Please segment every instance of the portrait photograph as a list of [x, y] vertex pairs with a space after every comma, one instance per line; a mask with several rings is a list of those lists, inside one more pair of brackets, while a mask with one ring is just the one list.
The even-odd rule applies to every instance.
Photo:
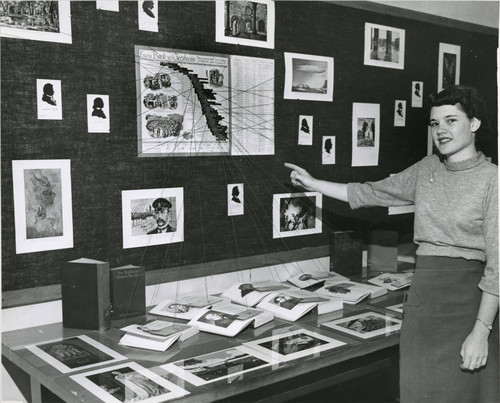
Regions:
[[291, 53], [285, 52], [285, 76], [284, 99], [293, 99], [323, 101], [333, 101], [334, 77], [334, 61], [333, 57], [311, 55]]
[[166, 244], [180, 242], [184, 241], [184, 213], [183, 188], [162, 188], [158, 189], [126, 190], [122, 192], [123, 248], [129, 248], [145, 246]]
[[70, 5], [70, 1], [2, 1], [0, 7], [0, 34], [2, 37], [64, 43], [72, 44], [71, 18]]
[[71, 194], [70, 160], [14, 160], [12, 162], [16, 248], [17, 254], [68, 248], [73, 248], [72, 192]]
[[199, 386], [226, 379], [227, 384], [235, 380], [233, 379], [241, 378], [243, 374], [269, 366], [270, 362], [266, 355], [244, 346], [238, 346], [170, 363], [161, 366], [161, 368], [176, 375], [181, 378], [194, 385]]
[[87, 94], [87, 111], [88, 133], [109, 133], [110, 131], [109, 100], [109, 95], [93, 94]]
[[235, 44], [241, 45], [274, 49], [275, 9], [274, 0], [239, 1], [217, 0], [215, 4], [216, 8], [216, 42]]
[[69, 377], [88, 390], [95, 396], [105, 402], [110, 403], [138, 402], [151, 403], [156, 403], [178, 398], [189, 394], [189, 392], [148, 369], [145, 368], [134, 362], [107, 367], [74, 375]]
[[438, 75], [438, 86], [437, 91], [439, 92], [443, 89], [453, 85], [456, 85], [460, 83], [460, 70], [461, 50], [460, 46], [444, 43], [439, 43]]
[[317, 234], [322, 232], [322, 195], [317, 192], [306, 192], [300, 193], [275, 194], [273, 197], [273, 238], [279, 238], [304, 235]]
[[365, 65], [375, 66], [389, 68], [400, 69], [404, 69], [405, 43], [405, 30], [371, 23], [365, 23], [364, 61]]
[[36, 79], [37, 93], [37, 115], [39, 120], [62, 120], [62, 101], [61, 82], [60, 80], [44, 79]]
[[364, 339], [374, 338], [373, 337], [391, 334], [400, 330], [402, 321], [397, 318], [375, 312], [366, 312], [361, 314], [334, 320], [329, 322], [322, 323], [323, 326]]
[[353, 103], [352, 126], [352, 166], [367, 166], [378, 165], [378, 159], [380, 140], [380, 104]]
[[279, 362], [284, 361], [288, 361], [310, 355], [316, 355], [324, 351], [336, 348], [346, 344], [343, 342], [306, 329], [300, 329], [287, 332], [280, 333], [258, 340], [252, 340], [243, 344], [271, 357], [274, 360]]
[[86, 335], [73, 337], [34, 345], [26, 346], [27, 349], [40, 358], [63, 373], [67, 373], [78, 370], [82, 370], [105, 364], [110, 364], [127, 360], [127, 358]]

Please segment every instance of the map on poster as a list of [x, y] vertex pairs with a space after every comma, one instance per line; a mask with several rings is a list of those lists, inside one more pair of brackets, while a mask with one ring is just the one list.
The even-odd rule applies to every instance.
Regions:
[[176, 50], [136, 46], [137, 103], [138, 123], [138, 156], [143, 157], [219, 155], [274, 155], [274, 60], [258, 58]]

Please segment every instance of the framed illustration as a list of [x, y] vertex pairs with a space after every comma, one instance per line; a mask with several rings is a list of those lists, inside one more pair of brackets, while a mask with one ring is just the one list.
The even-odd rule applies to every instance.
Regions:
[[247, 347], [241, 345], [234, 347], [186, 359], [163, 365], [161, 368], [176, 375], [194, 385], [199, 386], [225, 379], [231, 378], [235, 379], [248, 372], [263, 368], [270, 365], [269, 357]]
[[353, 103], [352, 124], [352, 166], [374, 166], [378, 165], [378, 159], [380, 140], [380, 104]]
[[322, 233], [322, 195], [317, 192], [304, 192], [302, 193], [295, 193], [277, 194], [273, 195], [273, 238], [278, 238], [314, 234]]
[[422, 81], [412, 81], [411, 100], [411, 107], [417, 108], [421, 108], [423, 104], [424, 84]]
[[461, 50], [461, 46], [443, 43], [439, 43], [438, 79], [437, 91], [439, 92], [443, 89], [452, 85], [456, 85], [460, 83], [460, 72]]
[[335, 164], [336, 146], [336, 136], [323, 136], [322, 139], [323, 148], [322, 149], [322, 164], [325, 165], [330, 165]]
[[275, 361], [283, 362], [311, 355], [316, 355], [324, 351], [336, 348], [346, 344], [343, 342], [306, 329], [300, 329], [287, 332], [279, 333], [262, 339], [249, 341], [243, 344], [271, 358]]
[[323, 323], [322, 324], [323, 326], [354, 336], [364, 339], [367, 339], [378, 336], [391, 334], [400, 330], [402, 321], [400, 319], [390, 316], [371, 311]]
[[257, 47], [268, 48], [274, 49], [275, 13], [274, 0], [240, 1], [216, 0], [216, 41], [218, 42]]
[[299, 115], [298, 130], [298, 145], [313, 145], [313, 116], [307, 115]]
[[36, 79], [37, 95], [37, 116], [39, 120], [62, 120], [62, 100], [61, 81], [52, 79]]
[[162, 402], [181, 397], [189, 394], [189, 392], [148, 369], [145, 368], [134, 362], [127, 363], [94, 370], [70, 376], [70, 378], [88, 390], [96, 397], [107, 403], [112, 403], [133, 402], [138, 401], [146, 403], [153, 403]]
[[153, 32], [158, 32], [158, 0], [154, 0], [150, 1], [138, 1], [138, 21], [139, 29], [141, 30]]
[[43, 1], [3, 2], [0, 8], [0, 34], [2, 37], [64, 43], [72, 43], [71, 18], [69, 1]]
[[110, 131], [109, 100], [109, 95], [93, 94], [87, 94], [87, 111], [88, 133], [109, 133]]
[[152, 189], [132, 190], [122, 191], [123, 248], [128, 248], [166, 244], [180, 242], [184, 241], [184, 211], [183, 188], [161, 188], [159, 189]]
[[364, 64], [366, 65], [398, 69], [404, 69], [405, 47], [405, 30], [387, 26], [369, 23], [365, 23], [364, 59]]
[[16, 250], [17, 254], [68, 248], [73, 247], [72, 192], [71, 194], [70, 160], [13, 160], [12, 164]]
[[227, 187], [228, 216], [244, 215], [244, 186], [242, 182], [237, 184], [228, 184]]
[[406, 122], [406, 101], [404, 100], [395, 100], [394, 111], [394, 126], [399, 127], [404, 127]]
[[95, 340], [85, 335], [84, 335], [28, 346], [26, 348], [39, 357], [63, 373], [67, 373], [78, 370], [86, 370], [96, 366], [114, 363], [127, 360], [126, 357], [107, 347]]
[[320, 56], [291, 53], [284, 52], [285, 62], [285, 76], [284, 99], [293, 99], [319, 101], [333, 101], [334, 79], [334, 61], [333, 57]]

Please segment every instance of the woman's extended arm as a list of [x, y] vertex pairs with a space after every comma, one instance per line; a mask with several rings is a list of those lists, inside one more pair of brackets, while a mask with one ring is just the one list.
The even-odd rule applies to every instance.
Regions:
[[295, 186], [300, 186], [309, 191], [318, 191], [326, 196], [334, 198], [338, 200], [346, 202], [348, 201], [347, 190], [347, 184], [319, 180], [313, 177], [304, 169], [296, 165], [289, 163], [283, 164], [288, 168], [292, 169], [290, 176], [292, 184]]

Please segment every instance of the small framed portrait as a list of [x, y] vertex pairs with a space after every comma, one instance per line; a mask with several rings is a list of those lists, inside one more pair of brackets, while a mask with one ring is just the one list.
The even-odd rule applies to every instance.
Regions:
[[378, 155], [380, 139], [380, 104], [353, 103], [352, 126], [352, 166], [374, 166], [378, 165]]
[[300, 193], [275, 194], [273, 197], [273, 238], [278, 238], [314, 234], [322, 233], [322, 195], [317, 192], [306, 192]]
[[62, 373], [67, 373], [79, 370], [87, 370], [93, 367], [127, 360], [126, 357], [107, 347], [95, 340], [85, 335], [79, 336], [32, 345], [25, 347], [31, 352], [51, 365]]
[[62, 120], [62, 103], [61, 82], [60, 80], [44, 79], [37, 79], [36, 83], [37, 89], [37, 112], [39, 120]]
[[273, 49], [274, 45], [275, 17], [275, 8], [273, 0], [240, 1], [226, 0], [217, 0], [216, 3], [216, 41], [218, 42]]
[[[0, 34], [2, 37], [43, 41], [72, 44], [70, 1], [31, 1], [17, 2], [13, 2], [1, 2], [10, 4], [0, 7]], [[26, 3], [31, 3], [29, 7]], [[36, 3], [45, 3], [43, 4], [35, 4]]]
[[405, 126], [406, 118], [406, 101], [404, 100], [395, 100], [394, 111], [394, 126], [399, 127], [403, 127]]
[[161, 189], [152, 189], [132, 190], [122, 191], [123, 248], [128, 248], [157, 245], [180, 242], [184, 241], [184, 213], [183, 188], [163, 188]]
[[334, 61], [333, 57], [311, 55], [291, 53], [285, 52], [285, 76], [284, 99], [292, 99], [322, 101], [333, 101], [334, 79]]
[[69, 248], [73, 247], [72, 193], [71, 191], [70, 160], [14, 160], [12, 165], [15, 227], [16, 241], [16, 250], [17, 254]]
[[148, 1], [138, 1], [138, 19], [139, 29], [141, 30], [153, 32], [158, 32], [158, 0], [152, 0]]
[[225, 379], [238, 379], [242, 374], [269, 366], [269, 359], [263, 354], [244, 346], [238, 346], [170, 363], [160, 366], [164, 370], [172, 373], [194, 385], [199, 386]]
[[460, 83], [460, 70], [461, 50], [460, 46], [444, 43], [439, 43], [438, 77], [438, 82], [437, 91], [439, 92], [443, 89], [453, 85], [456, 85]]
[[109, 133], [110, 131], [109, 100], [109, 95], [91, 94], [87, 94], [87, 111], [88, 133]]
[[331, 165], [335, 164], [336, 146], [336, 137], [334, 136], [323, 136], [322, 141], [322, 164], [325, 165]]
[[228, 184], [227, 187], [228, 216], [244, 215], [244, 187], [242, 182], [237, 184]]
[[298, 145], [313, 145], [313, 116], [305, 115], [300, 115], [298, 125]]
[[365, 66], [366, 65], [398, 69], [404, 69], [405, 47], [405, 30], [387, 26], [369, 23], [365, 23], [364, 61]]
[[268, 337], [262, 339], [249, 341], [243, 344], [253, 349], [268, 356], [274, 361], [282, 362], [304, 357], [311, 355], [317, 355], [324, 351], [340, 347], [347, 344], [343, 342], [306, 329], [300, 329], [287, 332], [280, 332]]
[[133, 402], [156, 403], [163, 402], [181, 397], [190, 393], [179, 386], [150, 370], [145, 368], [134, 362], [130, 362], [125, 364], [110, 366], [70, 376], [70, 378], [91, 392], [94, 396], [102, 401], [110, 403]]
[[398, 332], [401, 328], [401, 320], [387, 314], [383, 314], [376, 312], [371, 311], [323, 323], [322, 326], [364, 339], [367, 339], [379, 336], [386, 336]]
[[411, 98], [411, 107], [418, 108], [422, 108], [423, 104], [424, 84], [422, 81], [412, 81]]

